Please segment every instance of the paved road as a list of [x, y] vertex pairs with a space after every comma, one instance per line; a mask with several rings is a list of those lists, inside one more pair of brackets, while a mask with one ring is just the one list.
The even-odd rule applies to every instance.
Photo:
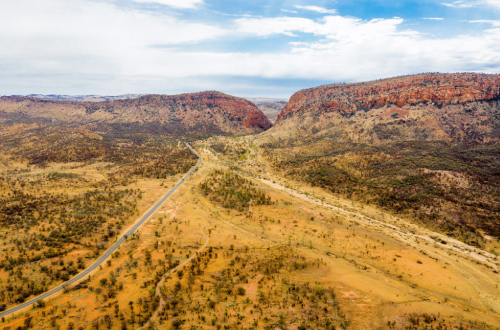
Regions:
[[198, 157], [198, 161], [196, 165], [159, 201], [126, 233], [96, 261], [89, 267], [75, 277], [53, 289], [29, 301], [8, 310], [0, 313], [0, 318], [9, 315], [29, 306], [34, 304], [40, 300], [47, 298], [67, 286], [72, 285], [86, 276], [104, 262], [114, 251], [148, 219], [169, 197], [174, 192], [178, 189], [202, 163], [202, 159], [200, 155], [194, 151], [188, 143], [185, 144], [193, 154]]

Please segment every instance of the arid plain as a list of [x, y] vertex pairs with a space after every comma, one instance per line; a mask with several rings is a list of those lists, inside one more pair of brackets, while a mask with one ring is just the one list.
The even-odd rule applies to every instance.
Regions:
[[[427, 88], [407, 103], [362, 104], [353, 114], [343, 111], [358, 100], [345, 100], [325, 87], [297, 94], [278, 117], [282, 122], [267, 132], [268, 123], [252, 103], [219, 94], [204, 93], [173, 98], [150, 96], [137, 100], [99, 104], [7, 99], [3, 105], [1, 141], [5, 151], [0, 157], [2, 211], [0, 293], [5, 311], [60, 284], [89, 266], [195, 165], [196, 157], [183, 144], [188, 140], [204, 161], [170, 198], [90, 276], [50, 297], [1, 320], [2, 329], [472, 329], [500, 328], [500, 244], [495, 224], [498, 214], [498, 129], [498, 88], [486, 96], [473, 92], [476, 98], [457, 101], [446, 92], [438, 108], [439, 92], [431, 100], [419, 98], [438, 81], [441, 88], [452, 80], [484, 84], [497, 76], [430, 76], [404, 77], [394, 89], [407, 90], [409, 80], [425, 81]], [[54, 105], [73, 113], [51, 121], [42, 109]], [[385, 91], [374, 82], [360, 88], [374, 99]], [[494, 118], [490, 122], [464, 117], [470, 112]], [[183, 138], [167, 135], [168, 128], [177, 123]], [[155, 119], [166, 113], [165, 127], [155, 125]], [[451, 160], [446, 166], [434, 161], [440, 157]], [[475, 136], [474, 144], [455, 140]], [[127, 123], [118, 123], [122, 110]], [[402, 145], [413, 154], [403, 154]], [[457, 124], [458, 120], [470, 123], [466, 126]], [[352, 141], [357, 135], [365, 141]]]

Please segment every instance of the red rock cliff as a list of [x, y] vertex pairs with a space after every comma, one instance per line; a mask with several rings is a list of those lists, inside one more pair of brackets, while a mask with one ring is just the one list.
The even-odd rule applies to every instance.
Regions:
[[441, 107], [445, 105], [460, 104], [477, 101], [488, 101], [500, 99], [500, 75], [492, 75], [469, 73], [462, 74], [425, 74], [354, 84], [337, 84], [321, 86], [300, 91], [293, 95], [287, 105], [280, 114], [277, 120], [277, 124], [299, 113], [310, 112], [322, 113], [329, 112], [335, 112], [345, 115], [349, 115], [359, 110], [366, 110], [378, 107], [391, 106], [401, 107], [422, 104]]

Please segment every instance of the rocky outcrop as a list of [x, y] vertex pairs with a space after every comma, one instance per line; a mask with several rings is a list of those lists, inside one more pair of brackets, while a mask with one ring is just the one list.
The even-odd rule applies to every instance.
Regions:
[[252, 103], [244, 99], [235, 97], [218, 92], [201, 92], [197, 93], [170, 96], [164, 95], [146, 95], [138, 98], [103, 102], [67, 102], [40, 100], [35, 98], [15, 97], [3, 97], [0, 101], [0, 111], [7, 115], [11, 115], [76, 124], [87, 124], [94, 123], [133, 126], [153, 126], [176, 134], [183, 132], [202, 135], [213, 134], [232, 134], [260, 132], [270, 128], [272, 124], [264, 114]]
[[471, 74], [426, 74], [368, 82], [364, 83], [327, 85], [300, 91], [292, 96], [288, 104], [279, 115], [277, 123], [297, 113], [305, 111], [330, 112], [337, 112], [343, 115], [348, 115], [360, 110], [367, 110], [378, 107], [396, 106], [400, 108], [420, 104], [441, 107], [445, 105], [460, 104], [477, 101], [487, 101], [498, 100], [500, 96], [500, 75]]
[[[274, 130], [286, 129], [287, 122], [306, 122], [304, 118], [315, 118], [311, 121], [315, 132], [329, 127], [336, 126], [338, 134], [343, 134], [343, 138], [357, 142], [377, 142], [381, 140], [443, 140], [449, 142], [489, 142], [500, 139], [499, 103], [500, 99], [500, 75], [493, 75], [469, 73], [459, 74], [440, 74], [435, 73], [409, 76], [362, 83], [325, 85], [300, 91], [293, 95], [277, 119], [277, 126]], [[339, 124], [343, 128], [339, 132]]]

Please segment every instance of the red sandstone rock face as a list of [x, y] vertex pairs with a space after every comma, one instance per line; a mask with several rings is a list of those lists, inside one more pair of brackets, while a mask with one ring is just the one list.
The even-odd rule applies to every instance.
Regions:
[[277, 124], [297, 114], [307, 112], [319, 113], [336, 112], [342, 115], [349, 115], [360, 110], [367, 110], [378, 107], [395, 106], [399, 108], [421, 104], [440, 107], [448, 105], [461, 104], [478, 101], [491, 101], [500, 99], [500, 75], [472, 74], [425, 74], [364, 83], [327, 85], [300, 91], [292, 96], [288, 104], [280, 114], [277, 120]]
[[252, 103], [244, 99], [231, 96], [218, 92], [202, 92], [198, 93], [169, 96], [165, 95], [147, 95], [134, 99], [103, 102], [71, 102], [47, 101], [31, 98], [4, 97], [0, 101], [0, 110], [10, 113], [19, 114], [30, 117], [50, 119], [73, 123], [85, 123], [98, 122], [112, 124], [156, 124], [175, 128], [187, 132], [205, 134], [227, 133], [231, 134], [260, 132], [269, 129], [272, 125], [268, 118]]
[[423, 74], [356, 84], [328, 85], [304, 90], [293, 95], [290, 101], [280, 114], [276, 126], [268, 133], [283, 136], [303, 136], [307, 138], [327, 138], [340, 142], [348, 142], [368, 144], [391, 143], [397, 141], [439, 141], [448, 143], [475, 144], [500, 142], [500, 75], [470, 74]]

